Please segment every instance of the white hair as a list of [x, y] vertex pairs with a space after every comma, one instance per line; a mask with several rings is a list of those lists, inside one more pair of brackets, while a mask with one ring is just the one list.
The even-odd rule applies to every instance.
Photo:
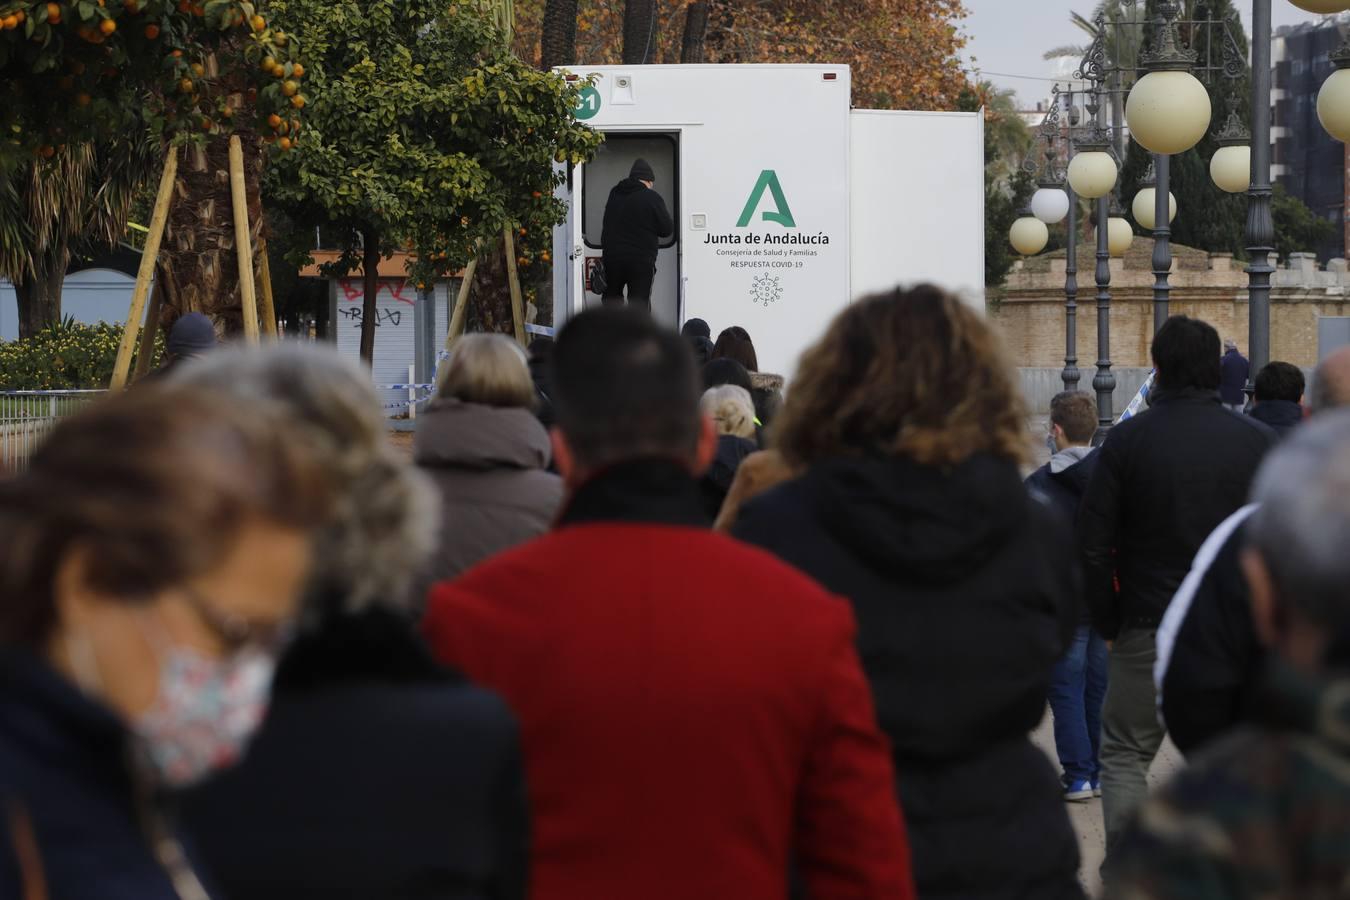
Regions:
[[339, 501], [332, 520], [317, 541], [315, 591], [341, 596], [345, 609], [353, 612], [374, 605], [401, 606], [407, 603], [410, 583], [434, 550], [440, 513], [433, 484], [390, 446], [383, 414], [368, 371], [332, 349], [309, 344], [290, 343], [256, 348], [229, 348], [180, 365], [170, 377], [178, 383], [200, 385], [235, 398], [290, 432], [339, 485]]
[[718, 434], [751, 439], [755, 438], [755, 411], [752, 398], [749, 392], [742, 387], [730, 384], [723, 384], [708, 389], [703, 395], [700, 401], [700, 412], [714, 420]]
[[1325, 413], [1299, 428], [1268, 457], [1257, 476], [1252, 499], [1260, 504], [1249, 525], [1249, 543], [1258, 551], [1266, 565], [1281, 601], [1316, 623], [1331, 628], [1350, 624], [1350, 473], [1350, 409]]

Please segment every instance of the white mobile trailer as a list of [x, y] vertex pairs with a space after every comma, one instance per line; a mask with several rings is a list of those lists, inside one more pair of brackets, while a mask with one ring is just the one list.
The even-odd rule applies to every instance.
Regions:
[[714, 333], [739, 324], [753, 336], [762, 370], [791, 375], [799, 355], [852, 298], [900, 284], [930, 281], [961, 293], [967, 301], [983, 310], [984, 183], [983, 116], [975, 114], [851, 110], [849, 67], [810, 65], [575, 66], [566, 73], [594, 84], [584, 91], [577, 115], [607, 137], [594, 161], [571, 169], [558, 194], [569, 202], [569, 219], [555, 231], [554, 258], [560, 261], [555, 278], [555, 324], [601, 299], [589, 290], [588, 272], [602, 258], [601, 227], [607, 194], [639, 156], [649, 161], [676, 228], [659, 250], [652, 314], [673, 327], [695, 317], [707, 320]]

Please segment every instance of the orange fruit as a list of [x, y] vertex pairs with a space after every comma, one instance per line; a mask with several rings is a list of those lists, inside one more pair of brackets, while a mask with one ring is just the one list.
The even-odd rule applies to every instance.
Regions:
[[174, 49], [171, 54], [175, 58], [181, 58], [183, 54], [181, 49]]
[[268, 125], [275, 130], [279, 129], [282, 123], [281, 117], [278, 114], [274, 113], [268, 116]]
[[292, 70], [292, 74], [295, 79], [303, 78], [305, 72], [304, 67], [299, 63], [294, 63]]
[[261, 64], [261, 70], [270, 74], [276, 64], [276, 60], [269, 56], [264, 58]]
[[195, 85], [191, 79], [184, 77], [179, 81], [179, 88], [182, 93], [191, 93], [195, 91]]
[[294, 81], [288, 80], [283, 83], [282, 88], [281, 88], [283, 95], [290, 97], [294, 96], [298, 93], [299, 85]]
[[50, 24], [61, 24], [62, 12], [60, 5], [54, 2], [49, 2], [46, 6], [48, 17], [47, 19]]
[[6, 30], [13, 30], [18, 26], [19, 21], [16, 15], [11, 14], [0, 20], [0, 25]]
[[126, 12], [133, 15], [139, 13], [139, 5], [137, 0], [125, 0], [124, 8]]
[[99, 29], [105, 36], [113, 34], [117, 29], [117, 24], [115, 20], [111, 19], [105, 19], [99, 24]]
[[44, 158], [50, 159], [56, 153], [55, 147], [48, 145], [44, 145], [39, 151]]
[[290, 150], [292, 146], [292, 140], [288, 137], [281, 137], [278, 141], [278, 145], [282, 151], [286, 151]]
[[212, 120], [204, 116], [201, 122], [201, 129], [204, 131], [210, 131], [213, 125]]
[[266, 23], [263, 17], [255, 14], [250, 20], [250, 25], [255, 32], [262, 32], [266, 27]]
[[273, 37], [274, 43], [278, 46], [285, 46], [287, 42], [287, 35], [282, 31], [276, 30]]
[[193, 63], [191, 66], [191, 70], [195, 76], [200, 77], [204, 76], [205, 72], [204, 66], [200, 63]]
[[160, 27], [155, 24], [150, 24], [145, 27], [144, 32], [145, 37], [150, 40], [156, 40], [160, 34]]
[[291, 103], [294, 108], [299, 109], [303, 108], [306, 103], [305, 97], [302, 95], [297, 95], [291, 98]]
[[81, 107], [87, 106], [91, 103], [92, 99], [88, 93], [80, 93], [75, 97], [76, 104]]
[[26, 12], [22, 9], [18, 9], [14, 14], [17, 18], [19, 24], [22, 24], [26, 19]]

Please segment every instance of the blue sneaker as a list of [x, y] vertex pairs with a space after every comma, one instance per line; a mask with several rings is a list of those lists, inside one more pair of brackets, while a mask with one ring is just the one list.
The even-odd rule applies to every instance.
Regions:
[[1064, 789], [1064, 799], [1069, 802], [1083, 802], [1090, 801], [1094, 796], [1094, 788], [1092, 782], [1087, 780], [1078, 780], [1067, 783]]

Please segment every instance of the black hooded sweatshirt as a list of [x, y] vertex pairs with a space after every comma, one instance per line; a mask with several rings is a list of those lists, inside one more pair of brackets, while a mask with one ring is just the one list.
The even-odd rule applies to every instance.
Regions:
[[673, 235], [674, 224], [661, 196], [637, 179], [629, 177], [618, 183], [611, 191], [605, 208], [601, 241], [606, 258], [642, 259], [655, 263], [660, 239]]
[[734, 532], [737, 537], [769, 550], [851, 601], [857, 618], [859, 652], [873, 690], [879, 723], [892, 742], [901, 807], [908, 825], [920, 898], [1082, 898], [1077, 876], [1078, 852], [1053, 766], [1027, 737], [1043, 717], [1050, 672], [1074, 631], [1079, 587], [1071, 536], [1048, 507], [1030, 497], [1013, 462], [979, 455], [951, 468], [928, 467], [902, 458], [844, 458], [814, 464], [805, 476], [774, 489], [743, 508]]

